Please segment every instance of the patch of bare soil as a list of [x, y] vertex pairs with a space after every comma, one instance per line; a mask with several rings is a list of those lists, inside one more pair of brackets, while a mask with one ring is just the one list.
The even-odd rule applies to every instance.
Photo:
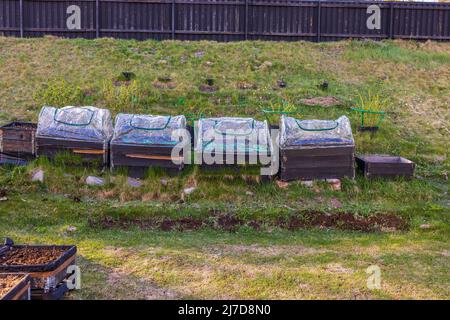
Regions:
[[320, 97], [305, 99], [301, 99], [300, 102], [305, 105], [312, 106], [330, 107], [343, 105], [341, 101], [335, 97], [331, 96], [326, 96], [328, 97]]
[[23, 279], [23, 275], [1, 275], [0, 273], [0, 298], [1, 298], [5, 295], [13, 288]]
[[293, 216], [288, 219], [280, 220], [278, 222], [278, 226], [292, 230], [316, 227], [326, 229], [333, 229], [368, 232], [377, 232], [384, 231], [387, 227], [390, 231], [399, 230], [406, 230], [409, 224], [403, 219], [393, 214], [379, 214], [366, 217], [357, 216], [351, 213], [328, 214], [321, 212], [308, 212], [298, 216]]
[[216, 86], [204, 84], [202, 84], [201, 86], [200, 84], [199, 90], [204, 93], [213, 93], [217, 91], [218, 91], [218, 87]]
[[176, 88], [176, 86], [175, 82], [171, 81], [166, 81], [168, 82], [162, 81], [154, 81], [153, 84], [154, 87], [158, 89], [172, 89]]
[[107, 285], [114, 289], [119, 287], [123, 289], [128, 290], [131, 292], [138, 292], [139, 298], [147, 300], [154, 300], [175, 299], [179, 298], [177, 293], [170, 289], [157, 286], [156, 284], [150, 283], [146, 280], [141, 278], [135, 278], [131, 281], [128, 273], [120, 270], [115, 270], [108, 274]]
[[58, 259], [65, 251], [65, 249], [54, 247], [43, 248], [27, 247], [21, 247], [19, 248], [12, 248], [0, 256], [0, 265], [6, 266], [17, 265], [30, 265], [47, 264], [52, 262]]
[[252, 83], [244, 82], [238, 82], [236, 86], [239, 89], [244, 90], [248, 90], [253, 89], [253, 90], [257, 89], [257, 85]]
[[[330, 214], [322, 212], [307, 212], [298, 214], [285, 218], [281, 218], [273, 222], [266, 222], [264, 226], [271, 227], [278, 227], [283, 229], [292, 230], [307, 229], [312, 228], [333, 229], [368, 232], [389, 232], [406, 230], [408, 227], [408, 222], [402, 218], [392, 214], [379, 214], [366, 217], [358, 216], [351, 213], [340, 213]], [[208, 216], [201, 218], [188, 217], [176, 218], [120, 218], [104, 217], [97, 220], [93, 220], [89, 221], [91, 226], [107, 229], [117, 228], [126, 229], [136, 226], [142, 229], [154, 229], [164, 231], [191, 231], [205, 228], [209, 228], [233, 232], [242, 226], [247, 226], [259, 231], [262, 227], [262, 221], [254, 220], [245, 221], [232, 214], [217, 212], [212, 212]]]
[[354, 273], [354, 270], [352, 269], [343, 267], [341, 264], [335, 263], [331, 263], [326, 266], [326, 269], [328, 272], [342, 274], [350, 274]]
[[321, 253], [326, 251], [307, 247], [299, 245], [289, 245], [263, 246], [254, 244], [252, 245], [224, 245], [207, 247], [206, 250], [211, 253], [216, 255], [239, 254], [254, 254], [265, 257], [273, 257], [285, 255], [294, 256], [301, 256]]

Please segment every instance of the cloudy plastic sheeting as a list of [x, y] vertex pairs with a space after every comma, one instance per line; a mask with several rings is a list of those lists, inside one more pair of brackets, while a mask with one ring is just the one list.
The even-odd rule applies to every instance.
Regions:
[[88, 141], [99, 141], [104, 142], [110, 140], [113, 129], [110, 111], [106, 109], [102, 109], [90, 106], [80, 107], [76, 107], [68, 106], [60, 109], [48, 106], [44, 106], [40, 112], [37, 131], [36, 135], [40, 137]]
[[162, 116], [144, 115], [122, 114], [117, 114], [115, 121], [115, 127], [112, 142], [130, 144], [164, 145], [175, 145], [180, 141], [179, 136], [172, 136], [173, 132], [178, 129], [186, 129], [186, 120], [183, 115], [177, 116]]
[[223, 117], [221, 118], [212, 118], [200, 119], [198, 122], [198, 135], [197, 139], [196, 150], [201, 152], [211, 150], [227, 152], [225, 151], [229, 150], [240, 153], [271, 153], [271, 141], [267, 121], [258, 121], [251, 118], [235, 118]]
[[354, 145], [354, 141], [351, 128], [350, 121], [346, 116], [342, 116], [336, 120], [301, 120], [289, 117], [283, 115], [281, 119], [280, 134], [280, 146], [282, 149], [297, 148], [304, 146], [320, 146], [343, 145]]

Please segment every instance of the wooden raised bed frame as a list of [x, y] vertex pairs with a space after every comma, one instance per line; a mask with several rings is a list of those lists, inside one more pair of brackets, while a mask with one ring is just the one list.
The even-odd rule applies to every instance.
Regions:
[[383, 177], [387, 178], [404, 177], [409, 179], [413, 178], [414, 174], [415, 166], [414, 162], [404, 158], [397, 156], [375, 155], [362, 155], [356, 157], [356, 162], [359, 169], [363, 172], [364, 176], [368, 178], [375, 177]]
[[35, 143], [35, 139], [37, 124], [28, 122], [12, 122], [1, 127], [0, 128], [0, 153], [2, 153], [20, 158], [28, 159], [34, 157], [36, 152]]

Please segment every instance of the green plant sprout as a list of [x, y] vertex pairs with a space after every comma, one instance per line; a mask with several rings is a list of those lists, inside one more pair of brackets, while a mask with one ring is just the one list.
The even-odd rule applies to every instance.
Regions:
[[282, 104], [276, 103], [276, 104], [271, 102], [268, 108], [264, 109], [262, 109], [262, 113], [263, 111], [265, 117], [270, 125], [277, 125], [279, 124], [281, 115], [292, 115], [299, 114], [295, 105], [286, 100], [283, 100]]
[[368, 128], [379, 128], [380, 125], [385, 115], [388, 103], [387, 99], [381, 98], [379, 94], [373, 94], [372, 95], [370, 91], [365, 97], [361, 94], [358, 95], [359, 99], [357, 106], [351, 109], [361, 113], [360, 127], [361, 129]]

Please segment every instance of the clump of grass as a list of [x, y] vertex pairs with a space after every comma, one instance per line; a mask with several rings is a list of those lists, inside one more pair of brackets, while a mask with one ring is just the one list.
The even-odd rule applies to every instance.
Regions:
[[34, 96], [34, 99], [38, 105], [49, 105], [57, 107], [62, 107], [70, 105], [81, 105], [84, 99], [84, 95], [82, 89], [78, 86], [71, 85], [71, 84], [64, 80], [50, 82], [47, 86], [37, 91]]
[[288, 101], [283, 101], [283, 103], [274, 103], [270, 102], [269, 107], [265, 108], [262, 110], [269, 124], [274, 125], [278, 125], [280, 122], [281, 115], [285, 114], [286, 115], [298, 115], [297, 109], [296, 106]]
[[125, 112], [135, 110], [141, 103], [143, 99], [144, 95], [144, 91], [142, 86], [137, 80], [133, 80], [125, 85], [116, 85], [110, 81], [103, 82], [101, 93], [103, 101], [106, 107], [116, 112]]
[[357, 105], [357, 109], [361, 110], [362, 114], [361, 127], [378, 127], [386, 111], [388, 104], [388, 100], [381, 97], [380, 94], [373, 94], [369, 91], [365, 96], [359, 93], [359, 100]]

